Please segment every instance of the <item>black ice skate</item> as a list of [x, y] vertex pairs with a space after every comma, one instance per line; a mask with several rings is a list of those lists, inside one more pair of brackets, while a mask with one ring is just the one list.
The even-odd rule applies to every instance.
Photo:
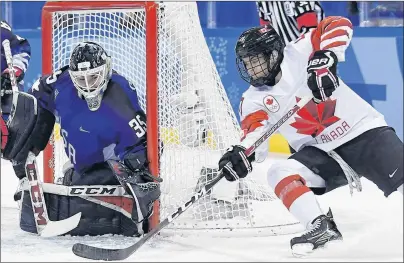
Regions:
[[311, 230], [299, 237], [296, 237], [291, 240], [291, 246], [293, 255], [297, 257], [301, 257], [306, 255], [312, 252], [318, 248], [324, 247], [327, 244], [332, 241], [339, 240], [343, 239], [342, 235], [337, 228], [331, 210], [325, 215], [321, 215], [314, 219], [311, 224]]

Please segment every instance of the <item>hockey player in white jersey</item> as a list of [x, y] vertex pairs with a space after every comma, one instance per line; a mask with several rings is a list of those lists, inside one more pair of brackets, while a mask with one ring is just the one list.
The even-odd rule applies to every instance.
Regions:
[[305, 255], [329, 242], [342, 239], [342, 235], [338, 229], [330, 209], [326, 215], [317, 203], [315, 195], [323, 194], [341, 186], [349, 185], [352, 193], [352, 189], [361, 190], [360, 177], [365, 177], [374, 183], [388, 196], [397, 189], [403, 194], [403, 143], [385, 121], [384, 116], [356, 94], [337, 76], [337, 63], [345, 61], [345, 51], [351, 41], [353, 32], [351, 22], [343, 17], [328, 17], [315, 28], [285, 46], [280, 37], [270, 25], [252, 28], [242, 33], [236, 45], [237, 64], [241, 77], [251, 85], [242, 97], [239, 110], [242, 128], [244, 134], [240, 145], [232, 146], [222, 157], [219, 164], [227, 180], [232, 181], [246, 176], [252, 169], [252, 161], [261, 162], [266, 158], [267, 148], [259, 149], [248, 159], [243, 151], [255, 142], [266, 129], [276, 123], [302, 96], [313, 96], [312, 100], [296, 113], [296, 116], [279, 128], [280, 132], [297, 152], [284, 161], [273, 164], [267, 173], [268, 183], [285, 206], [306, 228], [308, 232], [291, 240], [291, 247], [294, 255]]

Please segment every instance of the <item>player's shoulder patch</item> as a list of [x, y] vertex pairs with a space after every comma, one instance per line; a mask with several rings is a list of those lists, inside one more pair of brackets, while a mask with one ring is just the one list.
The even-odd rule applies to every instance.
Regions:
[[278, 112], [280, 108], [280, 104], [278, 102], [275, 98], [275, 97], [271, 95], [268, 95], [263, 98], [263, 103], [267, 110], [273, 113], [274, 113]]

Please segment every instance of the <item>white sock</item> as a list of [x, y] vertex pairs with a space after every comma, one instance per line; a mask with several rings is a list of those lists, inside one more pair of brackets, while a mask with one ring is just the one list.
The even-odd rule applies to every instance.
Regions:
[[403, 184], [400, 186], [399, 186], [397, 190], [402, 194], [403, 194]]
[[314, 194], [312, 191], [305, 193], [296, 199], [292, 204], [289, 209], [289, 210], [295, 217], [297, 219], [301, 222], [303, 226], [307, 229], [310, 223], [317, 217], [323, 214], [324, 214], [320, 207]]

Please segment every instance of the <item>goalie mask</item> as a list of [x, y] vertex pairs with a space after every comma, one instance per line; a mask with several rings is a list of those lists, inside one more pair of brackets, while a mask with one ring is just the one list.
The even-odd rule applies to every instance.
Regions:
[[273, 27], [269, 25], [264, 25], [266, 26], [254, 27], [242, 33], [237, 42], [235, 50], [236, 52], [236, 61], [238, 70], [241, 78], [253, 86], [258, 87], [265, 85], [271, 86], [275, 85], [275, 78], [281, 70], [280, 66], [283, 59], [283, 54], [285, 45], [282, 40]]
[[92, 42], [82, 42], [76, 46], [71, 55], [69, 67], [69, 73], [73, 83], [78, 92], [78, 95], [86, 100], [88, 106], [91, 111], [95, 111], [100, 107], [103, 96], [106, 89], [112, 73], [111, 64], [111, 59], [100, 45]]

